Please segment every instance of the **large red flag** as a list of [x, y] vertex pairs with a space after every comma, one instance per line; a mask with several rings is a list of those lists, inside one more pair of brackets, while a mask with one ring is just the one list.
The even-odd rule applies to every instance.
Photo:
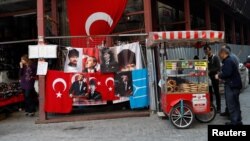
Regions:
[[46, 81], [46, 86], [45, 105], [45, 110], [46, 112], [57, 113], [70, 113], [72, 109], [72, 97], [71, 99], [69, 95], [70, 81], [70, 74], [59, 71], [48, 71]]
[[[67, 0], [67, 10], [69, 22], [70, 32], [71, 36], [94, 35], [105, 35], [111, 33], [117, 24], [122, 15], [123, 12], [126, 6], [127, 0]], [[80, 47], [93, 47], [97, 45], [101, 44], [104, 38], [95, 38], [91, 37], [93, 38], [89, 38], [89, 40], [85, 39], [72, 39], [71, 42], [71, 46]]]

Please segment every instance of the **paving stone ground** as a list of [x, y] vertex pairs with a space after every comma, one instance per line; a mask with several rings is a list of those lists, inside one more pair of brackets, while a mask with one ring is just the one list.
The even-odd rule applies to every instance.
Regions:
[[[25, 117], [23, 112], [17, 112], [12, 114], [12, 116], [4, 120], [0, 121], [0, 141], [155, 141], [153, 140], [162, 141], [207, 141], [207, 124], [202, 124], [196, 121], [195, 120], [190, 129], [181, 130], [174, 128], [168, 120], [163, 120], [154, 115], [149, 116], [151, 117], [127, 118], [104, 120], [91, 121], [71, 122], [63, 123], [41, 124], [34, 124], [37, 117], [29, 118], [31, 117]], [[242, 115], [244, 124], [250, 124], [250, 86], [240, 96]], [[221, 117], [217, 114], [216, 118], [210, 124], [224, 124], [228, 119]], [[224, 104], [224, 96], [222, 96], [223, 104]]]

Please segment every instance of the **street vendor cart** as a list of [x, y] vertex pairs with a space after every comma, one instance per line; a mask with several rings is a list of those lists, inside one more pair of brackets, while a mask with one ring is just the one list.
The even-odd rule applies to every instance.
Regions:
[[193, 58], [178, 58], [178, 52], [175, 59], [169, 59], [168, 56], [169, 55], [167, 49], [181, 46], [183, 47], [187, 46], [188, 47], [200, 45], [199, 47], [202, 47], [202, 43], [207, 44], [214, 43], [223, 42], [224, 36], [224, 32], [218, 31], [170, 31], [168, 32], [153, 32], [149, 33], [149, 38], [147, 41], [147, 46], [152, 47], [158, 47], [160, 52], [164, 53], [163, 59], [160, 59], [159, 68], [160, 66], [160, 76], [159, 85], [161, 88], [160, 103], [160, 107], [164, 114], [164, 115], [168, 116], [171, 122], [175, 127], [180, 128], [188, 128], [192, 123], [195, 117], [198, 121], [207, 123], [213, 120], [216, 115], [216, 111], [214, 105], [210, 102], [208, 69], [208, 64], [207, 60], [200, 60], [196, 58], [193, 61]]

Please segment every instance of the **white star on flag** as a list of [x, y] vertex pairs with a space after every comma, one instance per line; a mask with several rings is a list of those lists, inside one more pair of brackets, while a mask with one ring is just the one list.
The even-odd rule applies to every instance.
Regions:
[[58, 92], [59, 93], [56, 93], [57, 98], [61, 98], [62, 97], [62, 93]]
[[98, 80], [97, 85], [101, 85], [101, 82], [99, 81]]
[[111, 87], [108, 88], [110, 92], [111, 91], [114, 89]]

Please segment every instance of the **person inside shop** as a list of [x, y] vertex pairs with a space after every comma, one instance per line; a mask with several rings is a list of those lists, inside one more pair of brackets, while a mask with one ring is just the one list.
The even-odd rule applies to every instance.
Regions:
[[199, 60], [199, 56], [195, 55], [193, 59], [195, 60]]
[[35, 112], [36, 112], [36, 108], [37, 94], [35, 91], [34, 85], [36, 77], [36, 66], [28, 57], [28, 55], [24, 55], [21, 57], [20, 66], [20, 82], [21, 88], [22, 88], [24, 92], [24, 96], [25, 112], [26, 112], [25, 115], [28, 116], [34, 116]]
[[67, 71], [73, 72], [77, 72], [77, 67], [79, 56], [79, 52], [75, 49], [71, 49], [70, 51], [69, 49], [68, 56], [69, 62], [66, 68], [67, 68]]
[[119, 70], [119, 66], [117, 62], [115, 60], [113, 52], [109, 49], [107, 48], [103, 48], [101, 52], [102, 52], [101, 59], [102, 63], [101, 61], [101, 71], [105, 73], [106, 72], [117, 72]]
[[88, 90], [88, 86], [86, 82], [86, 80], [83, 75], [84, 74], [79, 74], [77, 77], [77, 81], [73, 82], [73, 83], [70, 88], [69, 93], [70, 93], [70, 97], [77, 96], [85, 96], [87, 94]]
[[123, 71], [131, 71], [135, 69], [136, 67], [136, 54], [132, 51], [128, 49], [125, 49], [121, 51], [118, 55], [118, 61], [120, 66], [120, 70]]
[[[224, 48], [228, 49], [228, 50], [230, 53], [231, 58], [232, 58], [235, 63], [237, 67], [239, 67], [240, 59], [237, 57], [239, 56], [237, 56], [232, 52], [230, 47], [227, 45], [223, 45], [222, 48]], [[229, 113], [228, 108], [226, 103], [225, 112], [221, 113], [220, 116], [222, 116], [229, 117]]]
[[101, 93], [96, 90], [96, 81], [93, 79], [92, 78], [89, 82], [89, 87], [90, 89], [88, 95], [87, 93], [87, 98], [90, 100], [101, 100], [102, 98]]
[[227, 122], [224, 124], [229, 125], [242, 125], [242, 120], [240, 106], [239, 97], [240, 91], [242, 87], [242, 83], [240, 74], [238, 70], [238, 67], [231, 56], [230, 55], [230, 51], [226, 48], [221, 48], [220, 52], [219, 50], [219, 55], [222, 61], [222, 67], [221, 72], [215, 75], [216, 80], [221, 79], [224, 81], [225, 89], [225, 94], [226, 102], [228, 109], [230, 117], [230, 121], [232, 122]]
[[210, 78], [212, 86], [209, 86], [210, 99], [212, 103], [213, 101], [213, 93], [215, 96], [216, 100], [217, 112], [220, 113], [221, 109], [221, 99], [219, 91], [219, 80], [217, 79], [215, 79], [215, 75], [220, 71], [220, 61], [218, 56], [212, 53], [212, 50], [211, 48], [208, 44], [204, 46], [204, 52], [206, 55], [207, 60], [208, 58], [208, 74]]
[[97, 61], [96, 57], [92, 56], [89, 56], [87, 59], [85, 64], [85, 68], [83, 72], [90, 73], [94, 73], [98, 71], [96, 69]]

